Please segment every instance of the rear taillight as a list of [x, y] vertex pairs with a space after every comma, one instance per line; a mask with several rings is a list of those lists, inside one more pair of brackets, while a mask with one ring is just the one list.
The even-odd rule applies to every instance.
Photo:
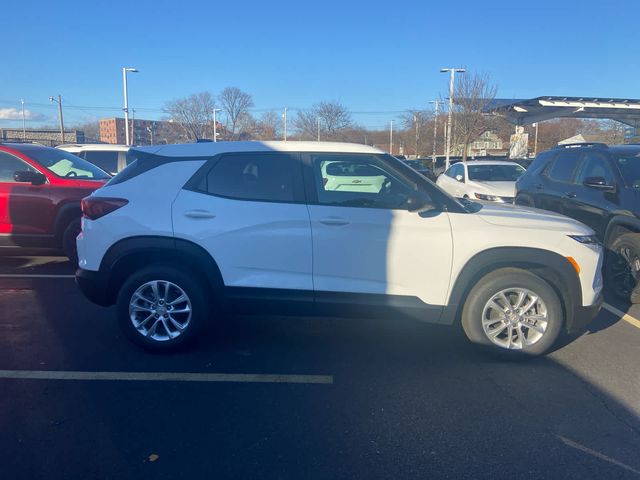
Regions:
[[93, 220], [98, 219], [122, 207], [128, 203], [128, 200], [117, 198], [85, 197], [81, 202], [81, 206], [83, 217]]

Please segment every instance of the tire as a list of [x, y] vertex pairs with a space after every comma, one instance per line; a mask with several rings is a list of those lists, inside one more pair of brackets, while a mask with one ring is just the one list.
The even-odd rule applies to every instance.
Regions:
[[636, 233], [626, 233], [614, 239], [610, 244], [607, 250], [605, 266], [605, 286], [610, 293], [619, 299], [625, 302], [640, 303], [640, 295], [634, 291], [638, 283], [640, 276], [640, 234]]
[[533, 202], [529, 200], [527, 200], [521, 197], [516, 197], [515, 202], [514, 200], [515, 205], [517, 205], [527, 207], [534, 207]]
[[[564, 312], [559, 297], [551, 286], [543, 279], [527, 271], [515, 268], [503, 268], [488, 274], [479, 280], [469, 293], [464, 304], [461, 321], [464, 332], [472, 343], [485, 347], [490, 347], [496, 352], [511, 356], [535, 356], [544, 354], [553, 346], [560, 334], [564, 321]], [[500, 293], [501, 291], [509, 304], [509, 308]], [[522, 307], [526, 308], [531, 303], [532, 308], [522, 311]], [[490, 300], [495, 300], [497, 307], [493, 305]], [[537, 322], [532, 326], [527, 325], [531, 322]], [[539, 298], [533, 304], [534, 296]], [[490, 334], [497, 332], [493, 338]], [[521, 291], [524, 297], [518, 296]], [[501, 313], [497, 306], [505, 313]]]
[[[121, 286], [117, 299], [117, 318], [121, 329], [132, 342], [148, 350], [158, 352], [167, 352], [179, 350], [197, 339], [203, 331], [208, 322], [210, 309], [205, 294], [204, 288], [198, 283], [197, 278], [170, 266], [154, 265], [133, 273]], [[186, 297], [186, 301], [170, 304], [182, 296]], [[154, 295], [154, 283], [159, 295]], [[171, 309], [176, 310], [171, 315]], [[152, 303], [154, 297], [156, 303]]]
[[77, 250], [76, 239], [78, 235], [81, 231], [81, 218], [76, 218], [69, 223], [65, 229], [62, 235], [62, 246], [64, 253], [73, 263], [78, 264], [78, 257]]

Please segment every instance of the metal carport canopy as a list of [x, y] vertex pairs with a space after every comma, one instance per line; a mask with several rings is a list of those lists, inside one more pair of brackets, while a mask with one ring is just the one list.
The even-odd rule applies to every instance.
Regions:
[[514, 125], [526, 125], [555, 118], [612, 119], [636, 128], [640, 128], [640, 100], [635, 99], [543, 96], [531, 99], [494, 99], [485, 109], [485, 113], [501, 116]]

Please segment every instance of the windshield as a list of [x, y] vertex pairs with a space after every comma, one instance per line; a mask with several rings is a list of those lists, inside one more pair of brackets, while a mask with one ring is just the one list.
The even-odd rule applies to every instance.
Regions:
[[626, 156], [624, 157], [619, 157], [616, 161], [622, 176], [627, 186], [633, 188], [640, 188], [640, 156]]
[[23, 149], [24, 153], [59, 177], [96, 180], [102, 180], [110, 178], [109, 174], [98, 167], [70, 153], [62, 150], [52, 148], [32, 147], [34, 148]]
[[524, 168], [518, 165], [497, 165], [492, 164], [488, 165], [468, 165], [468, 176], [470, 180], [479, 181], [508, 181], [512, 182], [518, 180], [526, 170]]

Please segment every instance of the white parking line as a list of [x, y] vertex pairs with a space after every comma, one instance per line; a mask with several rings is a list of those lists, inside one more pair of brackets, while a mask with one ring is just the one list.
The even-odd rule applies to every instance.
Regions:
[[0, 379], [56, 380], [103, 381], [162, 381], [185, 382], [222, 382], [245, 383], [287, 383], [310, 384], [333, 384], [333, 376], [327, 375], [295, 375], [277, 374], [243, 374], [170, 372], [99, 372], [77, 371], [48, 371], [26, 370], [0, 370]]
[[621, 319], [638, 328], [640, 328], [640, 320], [637, 319], [608, 304], [604, 303], [602, 307], [615, 315], [620, 317]]
[[76, 275], [50, 274], [0, 274], [0, 278], [63, 278], [74, 279]]
[[640, 471], [636, 470], [636, 469], [608, 456], [584, 446], [567, 438], [557, 434], [553, 434], [566, 445], [581, 451], [595, 457], [618, 466], [624, 469], [634, 473], [640, 475]]

